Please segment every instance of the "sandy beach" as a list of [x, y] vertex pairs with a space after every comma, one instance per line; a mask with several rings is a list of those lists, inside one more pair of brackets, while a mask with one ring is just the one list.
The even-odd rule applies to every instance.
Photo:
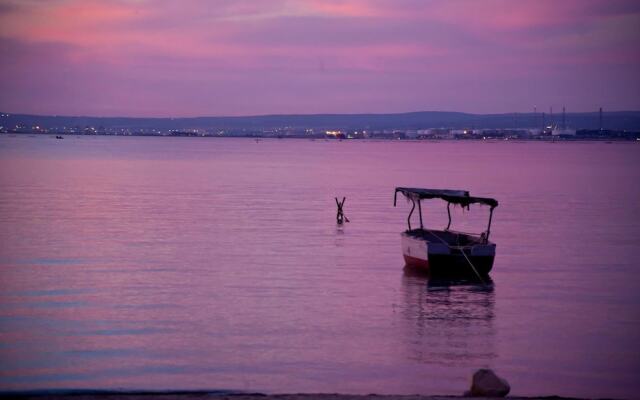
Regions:
[[[85, 392], [40, 392], [2, 393], [0, 397], [7, 398], [59, 400], [93, 400], [97, 399], [112, 400], [146, 400], [150, 399], [175, 400], [208, 399], [215, 398], [215, 400], [449, 400], [470, 398], [475, 399], [495, 399], [491, 397], [440, 396], [436, 395], [378, 395], [374, 394], [362, 395], [338, 394], [271, 394], [253, 393], [245, 394], [241, 393], [233, 394], [222, 392], [208, 392], [204, 391], [194, 392], [110, 392], [89, 391]], [[576, 400], [576, 398], [554, 396], [532, 397], [516, 397], [508, 396], [507, 399], [516, 400], [547, 399], [552, 400]]]

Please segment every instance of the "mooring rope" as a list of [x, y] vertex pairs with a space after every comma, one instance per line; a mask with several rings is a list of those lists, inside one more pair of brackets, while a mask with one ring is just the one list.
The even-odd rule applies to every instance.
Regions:
[[444, 240], [434, 233], [432, 232], [428, 232], [431, 234], [439, 240], [444, 244], [451, 249], [451, 248], [455, 248], [459, 249], [462, 254], [473, 270], [483, 285], [487, 285], [486, 284], [477, 270], [465, 253], [463, 248], [466, 246], [457, 246], [453, 247], [449, 245], [449, 243]]
[[475, 267], [465, 253], [463, 249], [459, 249], [461, 250], [461, 252], [471, 267], [476, 274], [483, 285], [487, 285], [486, 284], [479, 273], [478, 272]]

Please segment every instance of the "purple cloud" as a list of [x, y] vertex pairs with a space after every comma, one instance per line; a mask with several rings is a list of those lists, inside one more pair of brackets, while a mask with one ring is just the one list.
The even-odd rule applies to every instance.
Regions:
[[535, 103], [540, 107], [566, 105], [570, 111], [587, 111], [602, 106], [607, 110], [640, 109], [640, 47], [640, 5], [635, 1], [609, 0], [520, 1], [490, 0], [484, 1], [360, 0], [258, 1], [76, 0], [28, 1], [6, 0], [0, 8], [0, 55], [3, 60], [0, 77], [0, 107], [2, 111], [52, 114], [173, 116], [340, 112], [394, 112], [420, 110], [450, 110], [474, 112], [530, 111]]

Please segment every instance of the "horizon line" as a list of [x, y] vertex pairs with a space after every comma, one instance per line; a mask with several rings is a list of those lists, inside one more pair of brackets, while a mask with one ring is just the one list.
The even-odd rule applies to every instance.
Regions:
[[[508, 115], [540, 115], [545, 114], [550, 115], [550, 113], [543, 111], [532, 112], [534, 111], [522, 112], [518, 111], [490, 113], [475, 113], [459, 111], [439, 110], [421, 110], [419, 111], [389, 112], [370, 112], [348, 113], [298, 113], [288, 114], [284, 113], [262, 114], [232, 115], [210, 115], [188, 116], [124, 116], [120, 115], [112, 116], [80, 115], [46, 114], [34, 114], [28, 113], [0, 111], [0, 116], [16, 116], [39, 117], [68, 118], [92, 118], [97, 119], [101, 118], [128, 119], [171, 119], [169, 120], [184, 119], [217, 118], [250, 118], [273, 117], [291, 117], [330, 116], [357, 116], [398, 115], [428, 113], [444, 113], [461, 114], [475, 116]], [[606, 110], [603, 108], [602, 112], [605, 114], [618, 113], [640, 113], [640, 110]], [[567, 112], [564, 114], [580, 114], [599, 113], [599, 109], [590, 111], [575, 111]], [[558, 115], [562, 114], [562, 110], [552, 113]]]

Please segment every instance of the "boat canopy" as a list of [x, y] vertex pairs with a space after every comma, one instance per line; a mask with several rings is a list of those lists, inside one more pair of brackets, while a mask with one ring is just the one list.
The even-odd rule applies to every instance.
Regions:
[[408, 198], [413, 200], [417, 200], [439, 198], [451, 203], [467, 207], [471, 204], [481, 204], [489, 206], [492, 209], [498, 206], [498, 201], [492, 198], [474, 197], [470, 196], [469, 191], [459, 190], [433, 189], [397, 187], [394, 194], [394, 205], [395, 205], [398, 191]]

